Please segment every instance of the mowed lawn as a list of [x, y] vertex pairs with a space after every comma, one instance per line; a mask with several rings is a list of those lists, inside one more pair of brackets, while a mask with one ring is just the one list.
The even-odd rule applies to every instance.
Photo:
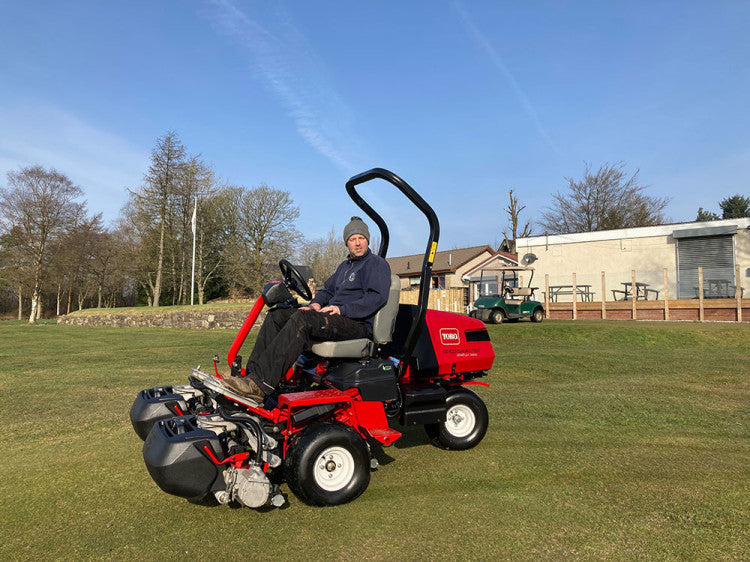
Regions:
[[0, 322], [0, 377], [2, 429], [0, 436], [0, 559], [212, 559], [365, 560], [562, 559], [747, 559], [750, 552], [750, 325], [682, 323], [550, 321], [489, 326], [497, 357], [486, 388], [475, 387], [490, 411], [490, 428], [484, 441], [472, 451], [452, 452], [432, 448], [419, 428], [410, 430], [395, 445], [376, 451], [381, 464], [365, 493], [353, 503], [333, 508], [311, 508], [290, 495], [286, 508], [265, 511], [199, 506], [161, 492], [149, 477], [142, 460], [140, 439], [133, 433], [127, 413], [138, 390], [160, 384], [185, 382], [191, 366], [209, 366], [215, 352], [224, 358], [234, 332], [166, 329], [116, 329]]

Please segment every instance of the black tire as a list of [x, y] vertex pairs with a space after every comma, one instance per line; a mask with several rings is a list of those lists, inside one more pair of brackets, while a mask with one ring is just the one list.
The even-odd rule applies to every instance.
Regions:
[[533, 312], [531, 316], [531, 321], [534, 322], [541, 322], [544, 318], [544, 313], [542, 309], [540, 308], [536, 308]]
[[446, 398], [446, 422], [425, 425], [425, 429], [433, 444], [439, 447], [450, 450], [462, 450], [469, 449], [477, 445], [483, 438], [488, 428], [489, 418], [487, 409], [481, 398], [473, 392], [463, 388], [449, 393]]
[[492, 323], [497, 324], [501, 324], [507, 320], [503, 311], [501, 310], [493, 310], [490, 314], [489, 318]]
[[343, 504], [353, 500], [363, 493], [369, 484], [370, 476], [370, 452], [363, 438], [352, 429], [342, 424], [333, 422], [322, 422], [311, 425], [296, 436], [291, 444], [284, 462], [284, 474], [291, 491], [304, 502], [316, 506], [329, 506]]

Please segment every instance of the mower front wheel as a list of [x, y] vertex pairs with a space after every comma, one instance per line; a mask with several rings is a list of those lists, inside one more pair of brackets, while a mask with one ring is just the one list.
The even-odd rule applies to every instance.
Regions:
[[449, 393], [446, 398], [446, 422], [425, 425], [425, 429], [433, 444], [444, 449], [455, 450], [464, 450], [474, 447], [483, 439], [488, 427], [489, 418], [486, 406], [480, 397], [473, 392], [463, 388]]
[[311, 425], [294, 438], [286, 457], [284, 467], [284, 473], [290, 490], [304, 502], [316, 506], [324, 506], [339, 505], [353, 500], [363, 493], [369, 484], [370, 476], [370, 452], [363, 438], [352, 429], [342, 424], [333, 422], [324, 422]]

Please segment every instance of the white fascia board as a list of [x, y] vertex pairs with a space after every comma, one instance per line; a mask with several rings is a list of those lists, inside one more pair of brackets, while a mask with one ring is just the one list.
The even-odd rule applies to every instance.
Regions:
[[664, 225], [603, 231], [565, 234], [545, 235], [517, 239], [517, 249], [541, 246], [551, 244], [565, 244], [597, 241], [642, 238], [672, 235], [674, 231], [690, 228], [696, 228], [715, 227], [733, 225], [737, 226], [738, 230], [750, 228], [750, 218], [742, 218], [738, 219], [724, 219], [711, 221], [684, 223], [679, 223]]

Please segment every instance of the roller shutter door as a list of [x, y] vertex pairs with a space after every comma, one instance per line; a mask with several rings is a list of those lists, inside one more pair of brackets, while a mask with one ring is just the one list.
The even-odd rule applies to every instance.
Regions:
[[[678, 268], [677, 272], [678, 290], [678, 298], [683, 299], [698, 298], [698, 267], [702, 265], [704, 282], [709, 279], [714, 280], [726, 280], [729, 287], [735, 285], [734, 272], [735, 274], [733, 235], [717, 236], [686, 238], [677, 239], [677, 256]], [[721, 296], [733, 297], [734, 293]]]

